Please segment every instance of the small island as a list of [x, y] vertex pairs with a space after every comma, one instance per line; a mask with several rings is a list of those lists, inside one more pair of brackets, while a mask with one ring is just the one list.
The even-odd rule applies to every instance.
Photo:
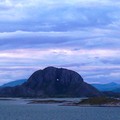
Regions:
[[31, 100], [31, 101], [27, 103], [29, 104], [54, 104], [57, 103], [55, 104], [62, 103], [66, 103], [68, 101], [64, 100]]
[[78, 102], [76, 102], [65, 104], [68, 106], [84, 106], [89, 107], [87, 106], [101, 107], [120, 107], [120, 99], [115, 98], [103, 97], [93, 97], [91, 98], [87, 98], [82, 100]]
[[95, 107], [120, 107], [120, 99], [107, 97], [91, 97], [93, 98], [89, 98], [83, 99], [79, 101], [73, 101], [61, 100], [57, 100], [51, 99], [53, 100], [49, 99], [51, 100], [31, 100], [27, 103], [30, 104], [59, 104], [61, 106], [72, 106], [87, 107], [92, 107], [90, 106]]

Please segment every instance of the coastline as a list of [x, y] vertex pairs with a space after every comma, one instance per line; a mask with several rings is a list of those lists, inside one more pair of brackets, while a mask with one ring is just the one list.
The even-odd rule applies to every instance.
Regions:
[[[40, 99], [35, 99], [37, 98], [32, 99], [16, 98], [0, 98], [0, 101], [11, 101], [15, 102], [16, 101], [18, 103], [21, 101], [25, 103], [26, 104], [30, 104], [28, 105], [33, 104], [55, 104], [59, 106], [69, 106], [84, 107], [120, 107], [120, 100], [112, 99], [114, 98], [110, 99], [112, 98], [107, 98], [107, 99], [108, 101], [109, 99], [113, 101], [106, 103], [108, 102], [104, 103], [100, 103], [96, 104], [98, 103], [88, 103], [88, 101], [90, 102], [91, 99], [94, 100], [96, 100], [96, 98], [83, 98], [82, 100], [82, 98], [78, 99], [80, 98], [72, 99], [73, 98], [68, 99], [64, 98], [65, 99], [61, 98], [63, 99], [56, 98]], [[105, 101], [106, 98], [103, 99], [104, 98], [101, 98]], [[99, 99], [101, 99], [100, 97]]]

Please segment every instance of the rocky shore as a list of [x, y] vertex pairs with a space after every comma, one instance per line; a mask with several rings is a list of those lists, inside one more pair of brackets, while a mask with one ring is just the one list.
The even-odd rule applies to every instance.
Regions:
[[59, 104], [59, 102], [61, 106], [73, 106], [88, 107], [92, 107], [90, 106], [95, 107], [120, 107], [120, 99], [113, 98], [103, 97], [92, 97], [94, 98], [89, 98], [83, 99], [80, 101], [73, 101], [59, 100], [32, 100], [27, 103], [30, 104], [56, 104], [54, 103]]
[[120, 107], [120, 99], [113, 98], [103, 97], [96, 97], [94, 98], [95, 97], [91, 98], [84, 99], [78, 102], [73, 102], [65, 104], [63, 105], [70, 106], [86, 106], [86, 107], [90, 106], [91, 108], [91, 106], [96, 107]]

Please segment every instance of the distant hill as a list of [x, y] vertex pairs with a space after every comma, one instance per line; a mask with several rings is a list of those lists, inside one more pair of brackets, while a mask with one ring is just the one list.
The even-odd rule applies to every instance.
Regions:
[[117, 91], [118, 88], [119, 88], [118, 92], [119, 90], [120, 92], [120, 85], [120, 84], [119, 84], [112, 82], [111, 83], [105, 84], [90, 84], [93, 86], [97, 89], [101, 91]]
[[112, 90], [114, 92], [120, 93], [120, 86], [119, 88]]
[[39, 70], [33, 73], [27, 81], [21, 85], [13, 87], [8, 87], [0, 88], [0, 96], [3, 97], [89, 97], [98, 96], [102, 96], [103, 94], [95, 88], [89, 84], [85, 83], [83, 79], [77, 72], [63, 68], [48, 67], [42, 70]]
[[12, 87], [23, 84], [23, 83], [27, 81], [27, 79], [20, 79], [22, 80], [18, 80], [6, 83], [7, 84], [4, 84], [1, 86], [0, 87]]

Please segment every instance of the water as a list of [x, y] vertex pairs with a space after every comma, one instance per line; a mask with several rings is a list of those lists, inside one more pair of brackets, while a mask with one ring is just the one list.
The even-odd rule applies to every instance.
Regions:
[[22, 100], [18, 100], [16, 101], [0, 101], [0, 120], [120, 120], [120, 114], [119, 116], [120, 110], [120, 108], [118, 107], [86, 107], [68, 106], [60, 106], [57, 104], [27, 104]]

